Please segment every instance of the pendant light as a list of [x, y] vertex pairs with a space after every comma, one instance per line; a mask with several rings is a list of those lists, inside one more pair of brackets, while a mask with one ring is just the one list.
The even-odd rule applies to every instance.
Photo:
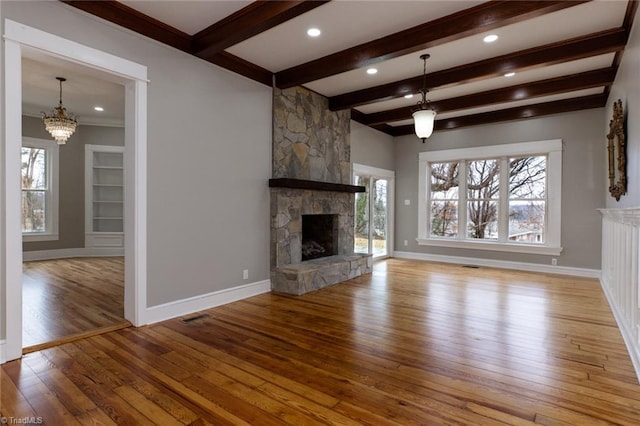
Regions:
[[420, 92], [422, 96], [421, 101], [418, 102], [419, 109], [412, 113], [414, 121], [416, 135], [425, 143], [426, 139], [431, 136], [434, 128], [434, 124], [436, 113], [433, 109], [429, 107], [429, 102], [426, 98], [428, 91], [426, 87], [426, 60], [431, 56], [428, 54], [424, 54], [419, 57], [423, 60], [424, 65], [423, 68], [423, 86]]
[[50, 115], [44, 114], [43, 112], [43, 121], [46, 129], [56, 141], [60, 145], [64, 144], [75, 131], [77, 126], [77, 122], [73, 116], [73, 114], [67, 114], [62, 102], [62, 83], [67, 80], [62, 77], [55, 77], [59, 81], [60, 89], [59, 105], [52, 110]]

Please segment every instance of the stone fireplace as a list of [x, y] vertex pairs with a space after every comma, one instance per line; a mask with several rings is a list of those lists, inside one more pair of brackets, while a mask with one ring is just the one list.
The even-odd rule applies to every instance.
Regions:
[[[274, 89], [273, 179], [269, 182], [271, 189], [271, 283], [273, 291], [299, 295], [371, 272], [372, 261], [371, 255], [353, 254], [354, 237], [353, 233], [355, 192], [360, 192], [363, 188], [350, 185], [350, 154], [349, 131], [350, 118], [349, 111], [330, 112], [327, 99], [300, 87], [283, 90]], [[322, 228], [327, 232], [317, 233]]]

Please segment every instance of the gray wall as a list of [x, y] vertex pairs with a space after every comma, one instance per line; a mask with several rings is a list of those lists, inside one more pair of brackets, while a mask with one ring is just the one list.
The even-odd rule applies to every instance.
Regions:
[[[267, 183], [270, 173], [271, 135], [271, 88], [254, 82], [124, 29], [98, 19], [60, 2], [2, 2], [2, 16], [138, 63], [148, 67], [148, 163], [148, 241], [148, 305], [152, 306], [269, 279], [269, 195]], [[249, 279], [243, 282], [242, 269], [249, 269]]]
[[352, 120], [351, 123], [351, 162], [360, 164], [390, 170], [395, 170], [395, 146], [393, 137]]
[[[23, 251], [47, 250], [84, 247], [85, 232], [84, 215], [84, 179], [85, 175], [84, 168], [85, 151], [84, 146], [88, 144], [101, 145], [124, 145], [124, 128], [80, 125], [65, 145], [61, 145], [59, 149], [59, 239], [55, 241], [23, 242]], [[23, 136], [51, 140], [50, 135], [44, 128], [41, 118], [22, 116], [22, 128]]]
[[620, 98], [626, 113], [627, 168], [627, 195], [622, 196], [618, 202], [608, 193], [608, 175], [604, 175], [606, 196], [606, 208], [613, 208], [640, 207], [640, 80], [638, 76], [640, 68], [640, 10], [636, 15], [631, 33], [607, 103], [606, 112], [602, 122], [601, 133], [603, 137], [609, 131], [609, 124], [613, 111], [613, 103]]
[[[551, 264], [549, 256], [435, 247], [418, 245], [415, 240], [418, 232], [418, 156], [421, 151], [483, 146], [551, 139], [563, 139], [562, 230], [561, 243], [564, 249], [558, 260], [558, 265], [573, 267], [599, 269], [601, 244], [600, 215], [596, 209], [604, 207], [604, 180], [605, 170], [603, 158], [606, 154], [602, 130], [604, 108], [563, 114], [521, 121], [477, 126], [451, 131], [436, 131], [423, 145], [415, 135], [395, 138], [396, 152], [396, 222], [395, 247], [402, 251], [452, 256], [458, 256], [546, 264]], [[409, 240], [409, 247], [402, 246], [403, 240]], [[408, 199], [412, 202], [408, 207], [403, 203]]]

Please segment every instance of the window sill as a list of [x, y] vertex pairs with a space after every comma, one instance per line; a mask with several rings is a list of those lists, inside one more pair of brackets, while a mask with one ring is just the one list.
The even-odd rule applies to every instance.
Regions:
[[23, 242], [28, 242], [49, 241], [55, 241], [59, 240], [59, 235], [57, 234], [23, 234], [22, 237]]
[[432, 239], [417, 238], [418, 245], [423, 245], [445, 247], [479, 250], [499, 251], [520, 253], [544, 255], [551, 255], [556, 256], [560, 254], [563, 248], [558, 246], [534, 245], [480, 241], [462, 241], [458, 240]]

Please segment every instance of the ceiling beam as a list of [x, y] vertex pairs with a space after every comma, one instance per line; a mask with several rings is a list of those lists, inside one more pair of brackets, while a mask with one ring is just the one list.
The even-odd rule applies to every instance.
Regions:
[[[193, 54], [191, 36], [177, 29], [116, 1], [111, 0], [97, 1], [59, 0], [62, 2], [76, 8], [160, 42], [191, 54]], [[222, 52], [206, 58], [207, 61], [266, 85], [272, 86], [272, 73], [267, 70], [226, 52]]]
[[373, 125], [369, 125], [363, 121], [367, 115], [355, 109], [351, 109], [351, 120], [355, 121], [379, 131], [392, 135], [393, 127], [385, 123]]
[[192, 45], [194, 55], [206, 59], [222, 51], [227, 48], [307, 12], [328, 2], [330, 0], [268, 1], [260, 0], [254, 2], [194, 35]]
[[[527, 83], [457, 97], [438, 101], [430, 102], [430, 107], [440, 114], [448, 112], [504, 103], [574, 91], [606, 86], [612, 84], [615, 78], [616, 68], [610, 67], [602, 69], [585, 72]], [[410, 119], [412, 112], [410, 107], [403, 107], [395, 109], [362, 115], [359, 122], [368, 125], [374, 125]]]
[[183, 51], [191, 53], [191, 36], [179, 30], [123, 4], [117, 1], [109, 0], [91, 1], [59, 0], [64, 3], [140, 34]]
[[492, 29], [511, 24], [583, 3], [585, 1], [521, 1], [493, 0], [423, 24], [305, 63], [276, 73], [276, 85], [283, 89], [377, 63], [448, 42], [454, 41]]
[[[463, 65], [456, 67], [427, 74], [427, 81], [431, 89], [450, 85], [467, 83], [487, 78], [498, 77], [509, 71], [522, 71], [619, 51], [624, 49], [627, 39], [627, 31], [623, 28], [616, 28], [580, 37], [549, 44]], [[423, 83], [423, 75], [399, 81], [335, 96], [329, 98], [330, 109], [334, 111], [354, 107], [365, 104], [398, 98], [410, 93], [418, 93]]]
[[[606, 94], [599, 94], [536, 104], [488, 112], [463, 116], [440, 120], [436, 120], [434, 129], [438, 131], [455, 129], [472, 126], [491, 123], [525, 119], [561, 113], [604, 107], [606, 104]], [[411, 125], [393, 127], [392, 136], [401, 136], [414, 134], [414, 126]]]

